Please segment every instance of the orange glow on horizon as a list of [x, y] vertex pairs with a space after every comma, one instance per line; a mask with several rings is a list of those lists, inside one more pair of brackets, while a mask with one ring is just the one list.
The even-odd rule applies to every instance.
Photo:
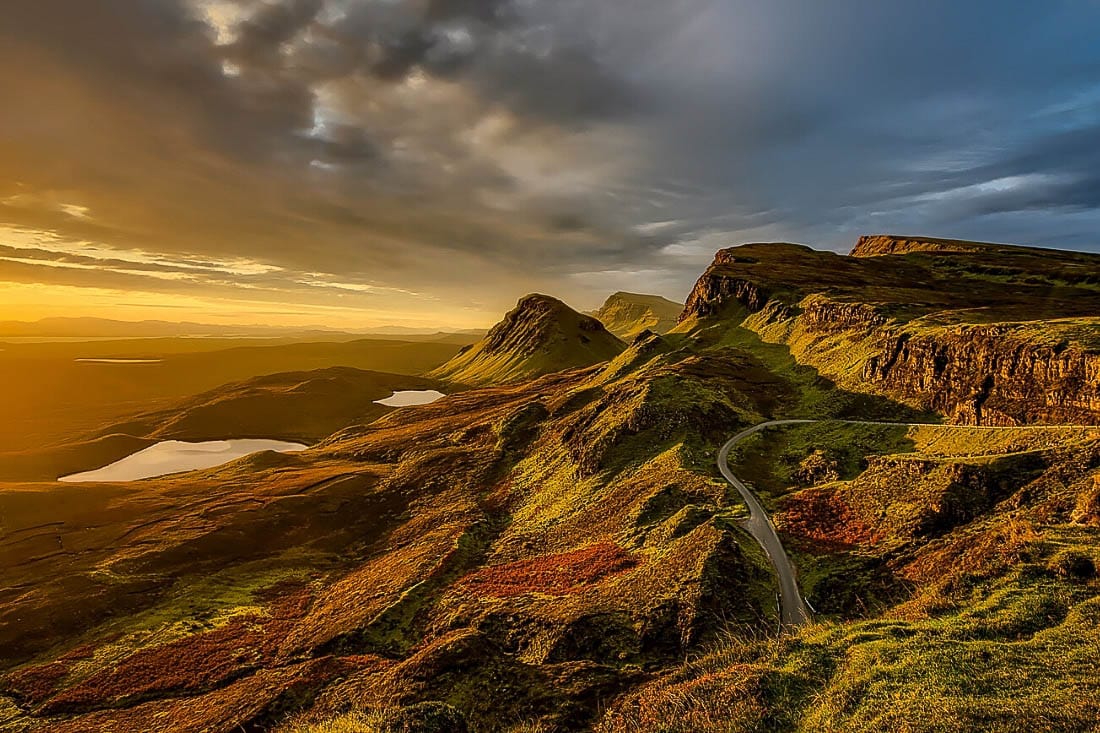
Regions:
[[253, 325], [299, 327], [317, 326], [338, 329], [359, 329], [391, 325], [422, 328], [482, 328], [492, 315], [465, 313], [430, 314], [315, 305], [285, 304], [59, 285], [0, 282], [0, 320], [31, 321], [52, 317], [90, 317], [126, 321], [156, 320], [174, 322], [186, 321], [216, 325]]

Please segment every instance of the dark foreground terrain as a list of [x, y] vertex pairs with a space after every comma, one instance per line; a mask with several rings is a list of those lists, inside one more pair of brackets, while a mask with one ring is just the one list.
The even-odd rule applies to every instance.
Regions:
[[[216, 469], [124, 484], [63, 484], [29, 479], [0, 484], [0, 730], [95, 731], [605, 731], [1090, 731], [1100, 716], [1100, 429], [1100, 372], [1100, 257], [950, 241], [873, 237], [846, 257], [788, 244], [753, 244], [721, 251], [691, 293], [677, 327], [663, 335], [643, 330], [627, 344], [552, 298], [526, 297], [499, 327], [425, 379], [453, 394], [428, 406], [330, 417], [339, 427], [301, 454], [259, 454]], [[715, 466], [717, 448], [743, 428], [784, 417], [825, 421], [765, 430], [735, 446], [729, 466], [758, 493], [792, 556], [815, 621], [780, 635], [771, 563], [742, 527], [746, 507]], [[258, 385], [237, 386], [134, 417], [118, 429], [124, 440], [146, 440], [262, 408], [238, 400]], [[271, 393], [322, 394], [330, 381], [281, 376], [266, 382]], [[381, 380], [344, 373], [341, 394], [378, 388]], [[914, 427], [842, 423], [840, 419], [941, 424]]]

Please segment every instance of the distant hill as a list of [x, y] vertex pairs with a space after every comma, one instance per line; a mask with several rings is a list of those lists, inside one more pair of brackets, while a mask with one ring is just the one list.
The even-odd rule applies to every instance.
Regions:
[[109, 464], [160, 440], [202, 441], [252, 437], [281, 439], [313, 443], [347, 426], [369, 423], [394, 409], [375, 402], [400, 390], [426, 390], [440, 385], [423, 377], [338, 366], [315, 370], [277, 373], [233, 382], [171, 404], [164, 409], [151, 411], [107, 426], [91, 437], [66, 444], [40, 447], [21, 451], [0, 451], [0, 481], [52, 481], [55, 477]]
[[433, 336], [454, 335], [482, 337], [486, 332], [485, 328], [444, 330], [437, 328], [421, 328], [394, 326], [382, 326], [358, 330], [357, 332], [373, 336]]
[[560, 301], [545, 295], [534, 294], [523, 297], [514, 309], [481, 340], [461, 352], [447, 363], [430, 373], [430, 377], [466, 384], [487, 384], [517, 381], [571, 368], [586, 366], [612, 359], [625, 348], [625, 344], [607, 330], [599, 320], [575, 311]]
[[342, 367], [331, 367], [327, 369], [271, 374], [229, 384], [191, 398], [163, 412], [142, 418], [145, 425], [135, 430], [135, 425], [116, 426], [111, 432], [126, 432], [151, 435], [160, 439], [205, 440], [233, 437], [270, 437], [292, 440], [315, 441], [353, 423], [371, 421], [392, 409], [375, 403], [399, 390], [424, 390], [439, 386], [435, 381], [421, 377]]
[[[351, 340], [335, 339], [304, 343], [245, 339], [196, 338], [138, 339], [106, 341], [4, 344], [0, 357], [0, 382], [13, 386], [0, 401], [0, 453], [30, 450], [97, 436], [104, 427], [137, 415], [171, 407], [180, 400], [231, 383], [273, 373], [307, 371], [342, 366], [406, 375], [421, 374], [442, 364], [459, 352], [462, 343], [427, 339], [415, 341], [376, 337]], [[142, 364], [77, 362], [77, 358], [90, 359], [150, 360]], [[279, 425], [272, 425], [265, 433], [279, 433]]]
[[602, 322], [608, 330], [621, 338], [629, 340], [642, 331], [647, 329], [660, 334], [665, 333], [675, 327], [684, 304], [674, 302], [663, 297], [654, 295], [630, 293], [620, 291], [609, 296], [601, 308], [589, 313]]
[[341, 336], [355, 337], [354, 335], [340, 330], [320, 327], [279, 327], [260, 325], [226, 325], [189, 322], [174, 322], [157, 320], [127, 321], [89, 317], [51, 317], [35, 321], [0, 321], [0, 337], [44, 337], [89, 338], [142, 337], [217, 336], [221, 337], [250, 336], [280, 337], [309, 335], [322, 337]]

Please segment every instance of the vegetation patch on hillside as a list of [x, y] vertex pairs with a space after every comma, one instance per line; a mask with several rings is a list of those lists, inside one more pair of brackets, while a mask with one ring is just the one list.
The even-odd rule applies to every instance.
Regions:
[[507, 597], [529, 593], [564, 594], [582, 592], [587, 585], [612, 575], [634, 567], [639, 562], [638, 558], [612, 543], [601, 543], [569, 552], [543, 556], [478, 570], [460, 581], [465, 592], [476, 596]]

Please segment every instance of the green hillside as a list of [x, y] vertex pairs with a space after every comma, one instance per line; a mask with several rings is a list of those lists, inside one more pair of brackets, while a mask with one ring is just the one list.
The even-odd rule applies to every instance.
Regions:
[[665, 333], [675, 327], [678, 318], [683, 309], [683, 304], [674, 302], [660, 296], [621, 292], [610, 295], [600, 309], [589, 314], [601, 321], [611, 332], [628, 342], [645, 329], [660, 334]]
[[526, 296], [481, 340], [466, 349], [445, 364], [428, 375], [434, 378], [467, 385], [504, 384], [567, 369], [587, 366], [612, 359], [624, 349], [626, 345], [613, 335], [595, 318], [576, 312], [560, 301], [545, 295], [534, 294]]

